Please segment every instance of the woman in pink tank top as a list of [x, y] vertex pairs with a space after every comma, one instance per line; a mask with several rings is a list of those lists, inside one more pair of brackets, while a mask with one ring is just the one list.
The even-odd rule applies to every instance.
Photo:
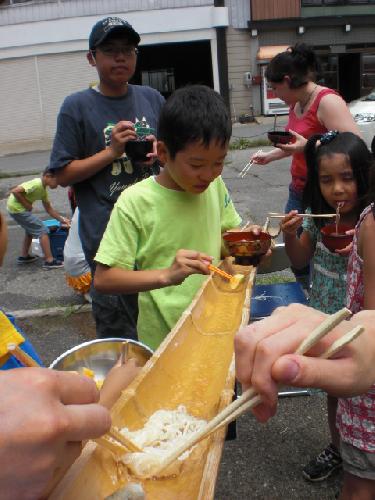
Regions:
[[322, 134], [329, 130], [348, 131], [360, 135], [359, 130], [343, 99], [334, 91], [315, 83], [315, 78], [318, 71], [318, 60], [313, 50], [305, 44], [297, 44], [293, 47], [289, 47], [286, 51], [276, 55], [269, 64], [266, 71], [266, 77], [277, 96], [289, 105], [289, 118], [286, 129], [296, 133], [296, 143], [285, 145], [280, 145], [268, 152], [254, 155], [252, 159], [255, 163], [264, 165], [288, 156], [292, 156], [291, 169], [292, 178], [289, 190], [289, 198], [285, 209], [287, 213], [294, 209], [302, 212], [302, 194], [306, 179], [306, 165], [303, 150], [308, 138], [315, 134]]

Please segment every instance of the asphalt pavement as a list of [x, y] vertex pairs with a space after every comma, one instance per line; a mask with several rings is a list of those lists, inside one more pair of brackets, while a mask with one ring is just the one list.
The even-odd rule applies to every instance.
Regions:
[[[269, 500], [288, 499], [333, 499], [339, 487], [339, 477], [334, 478], [320, 484], [309, 484], [301, 477], [301, 469], [308, 459], [328, 444], [328, 431], [324, 396], [320, 393], [311, 396], [281, 399], [278, 415], [265, 425], [259, 425], [249, 414], [239, 419], [237, 440], [226, 443], [218, 480], [215, 499], [220, 500], [261, 499]], [[15, 265], [22, 238], [22, 230], [9, 219], [9, 248], [0, 276], [0, 306], [8, 311], [31, 310], [63, 306], [67, 308], [64, 315], [48, 317], [25, 317], [18, 321], [34, 343], [46, 365], [67, 349], [95, 336], [94, 326], [89, 313], [70, 314], [70, 305], [83, 304], [83, 300], [66, 286], [63, 269], [45, 271], [41, 269], [41, 260], [23, 267]], [[245, 178], [241, 179], [238, 174], [256, 149], [231, 151], [228, 155], [223, 175], [235, 204], [244, 221], [250, 220], [262, 224], [268, 211], [282, 211], [286, 202], [289, 179], [289, 160], [282, 160], [267, 166], [253, 166]], [[5, 212], [6, 194], [10, 187], [33, 177], [47, 165], [50, 152], [29, 152], [29, 153], [0, 157], [0, 174], [17, 175], [17, 177], [2, 178], [0, 186], [0, 211]], [[271, 120], [266, 120], [261, 124], [234, 126], [234, 137], [260, 137], [270, 128]], [[59, 188], [51, 193], [52, 205], [63, 214], [70, 215], [66, 189]], [[34, 212], [48, 219], [48, 215], [43, 213], [43, 207], [38, 205]]]

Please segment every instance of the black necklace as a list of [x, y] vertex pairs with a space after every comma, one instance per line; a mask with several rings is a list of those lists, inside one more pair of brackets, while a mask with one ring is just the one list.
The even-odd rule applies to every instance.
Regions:
[[303, 105], [299, 102], [301, 114], [303, 114], [305, 109], [305, 108], [310, 101], [311, 98], [315, 92], [315, 89], [316, 91], [318, 85], [316, 83], [314, 87], [312, 90], [308, 95], [307, 99]]

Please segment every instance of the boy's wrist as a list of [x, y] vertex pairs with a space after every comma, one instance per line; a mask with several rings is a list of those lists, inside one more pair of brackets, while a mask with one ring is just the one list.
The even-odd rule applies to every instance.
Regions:
[[106, 152], [110, 163], [114, 161], [122, 156], [122, 153], [117, 152], [112, 146], [113, 145], [108, 145], [105, 150]]
[[165, 268], [167, 269], [161, 269], [159, 273], [158, 280], [158, 284], [160, 288], [166, 287], [171, 285], [172, 283], [170, 277], [170, 272], [169, 268]]

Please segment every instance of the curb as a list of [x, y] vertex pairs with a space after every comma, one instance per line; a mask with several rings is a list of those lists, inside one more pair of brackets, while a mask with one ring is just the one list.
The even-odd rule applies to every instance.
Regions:
[[81, 305], [74, 305], [63, 307], [56, 307], [26, 310], [21, 310], [10, 312], [9, 313], [19, 320], [32, 318], [39, 317], [51, 317], [82, 313], [91, 312], [92, 308], [91, 304], [85, 304]]

